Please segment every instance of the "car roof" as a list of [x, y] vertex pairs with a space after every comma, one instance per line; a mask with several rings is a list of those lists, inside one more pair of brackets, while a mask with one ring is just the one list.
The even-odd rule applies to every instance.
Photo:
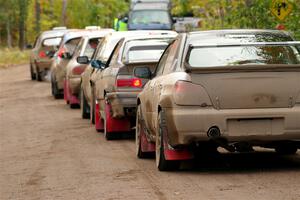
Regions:
[[61, 37], [66, 33], [69, 31], [71, 30], [69, 29], [70, 30], [66, 29], [65, 29], [63, 30], [50, 30], [42, 32], [40, 36], [41, 40], [44, 40], [46, 38], [57, 37]]
[[140, 36], [153, 35], [157, 36], [162, 35], [166, 36], [167, 35], [176, 35], [178, 34], [174, 31], [155, 30], [134, 30], [132, 31], [127, 31], [113, 32], [106, 35], [106, 37], [117, 38], [129, 37]]
[[265, 36], [262, 41], [268, 41], [268, 38], [273, 39], [271, 38], [275, 38], [279, 41], [283, 40], [286, 41], [292, 41], [294, 40], [290, 34], [288, 32], [276, 30], [254, 29], [234, 29], [230, 30], [217, 30], [203, 31], [191, 32], [187, 34], [189, 41], [188, 43], [192, 43], [201, 41], [205, 40], [206, 43], [215, 43], [215, 42], [219, 43], [230, 42], [230, 40], [237, 40], [239, 39], [242, 43], [244, 38], [258, 38], [258, 36]]
[[95, 30], [91, 30], [79, 29], [81, 30], [76, 30], [70, 31], [64, 34], [62, 42], [63, 44], [72, 39], [79, 38], [84, 36], [88, 36], [101, 35], [100, 37], [103, 37], [109, 33], [115, 31], [112, 29], [105, 29]]
[[129, 36], [124, 38], [125, 40], [125, 42], [136, 40], [144, 41], [154, 39], [159, 39], [170, 38], [174, 38], [178, 35], [175, 31], [174, 34], [162, 35], [141, 35]]
[[212, 35], [216, 35], [233, 34], [272, 34], [285, 35], [290, 36], [288, 32], [284, 31], [277, 30], [259, 29], [225, 29], [223, 30], [216, 30], [200, 31], [196, 31], [188, 33], [188, 34], [192, 36], [195, 35], [208, 34]]

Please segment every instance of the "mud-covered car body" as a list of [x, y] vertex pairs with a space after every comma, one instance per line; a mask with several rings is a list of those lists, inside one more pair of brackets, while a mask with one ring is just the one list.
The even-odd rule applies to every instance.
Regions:
[[102, 31], [93, 32], [87, 35], [82, 37], [81, 40], [76, 48], [74, 52], [74, 54], [71, 59], [68, 63], [66, 67], [66, 74], [65, 81], [66, 81], [64, 90], [66, 95], [66, 99], [70, 104], [70, 106], [74, 105], [79, 104], [79, 101], [78, 96], [80, 91], [81, 81], [81, 75], [85, 69], [87, 65], [88, 64], [82, 64], [78, 63], [77, 58], [80, 57], [84, 56], [90, 61], [100, 41], [104, 38], [106, 34], [107, 34], [113, 31], [112, 30], [108, 30], [106, 31], [102, 30]]
[[96, 81], [100, 78], [101, 74], [101, 70], [97, 68], [92, 67], [93, 61], [97, 62], [106, 63], [115, 47], [120, 40], [125, 37], [141, 35], [157, 35], [164, 34], [162, 35], [172, 34], [175, 32], [171, 31], [146, 31], [140, 30], [142, 31], [130, 31], [114, 32], [106, 35], [106, 36], [98, 47], [92, 59], [92, 63], [89, 63], [85, 70], [81, 76], [81, 89], [82, 93], [81, 97], [83, 98], [81, 102], [85, 102], [85, 106], [81, 106], [82, 112], [82, 116], [87, 116], [90, 112], [91, 120], [94, 124], [95, 108], [95, 85]]
[[133, 76], [134, 67], [146, 66], [153, 71], [161, 55], [170, 42], [178, 35], [175, 33], [171, 35], [163, 35], [133, 36], [124, 38], [119, 41], [108, 61], [105, 65], [100, 66], [101, 71], [95, 85], [95, 96], [97, 108], [99, 107], [99, 112], [97, 109], [96, 111], [99, 117], [95, 119], [96, 125], [96, 130], [99, 124], [103, 126], [106, 139], [114, 138], [114, 134], [118, 132], [129, 132], [135, 125], [136, 97], [148, 80], [142, 79]]
[[42, 81], [42, 76], [45, 75], [45, 72], [50, 69], [52, 60], [51, 59], [54, 53], [56, 52], [64, 34], [69, 30], [64, 29], [62, 30], [54, 30], [46, 31], [40, 34], [37, 38], [35, 42], [31, 51], [30, 60], [30, 67], [31, 79], [33, 80], [37, 79], [38, 81]]
[[[180, 35], [168, 48], [163, 55], [155, 72], [138, 97], [137, 153], [141, 158], [145, 152], [156, 150], [157, 165], [160, 170], [170, 170], [174, 165], [168, 161], [188, 159], [192, 158], [191, 152], [187, 151], [187, 147], [194, 144], [201, 146], [205, 142], [213, 141], [215, 146], [221, 146], [230, 151], [242, 151], [246, 149], [251, 150], [253, 146], [258, 146], [274, 148], [279, 152], [294, 153], [299, 148], [300, 136], [300, 53], [299, 42], [295, 43], [288, 34], [278, 31], [254, 30], [229, 30], [225, 31], [204, 31]], [[156, 142], [156, 149], [153, 147]]]
[[59, 47], [58, 51], [55, 53], [51, 66], [51, 78], [52, 90], [53, 96], [59, 96], [64, 93], [63, 92], [64, 86], [64, 81], [66, 74], [66, 67], [69, 62], [73, 56], [75, 50], [78, 44], [82, 37], [87, 35], [97, 33], [95, 32], [100, 32], [103, 30], [74, 30], [68, 32], [64, 35]]

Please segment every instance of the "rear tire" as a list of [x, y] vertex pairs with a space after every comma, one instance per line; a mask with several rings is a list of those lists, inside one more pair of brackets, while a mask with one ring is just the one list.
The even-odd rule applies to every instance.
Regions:
[[157, 124], [158, 122], [158, 128], [156, 136], [156, 165], [160, 172], [161, 171], [171, 171], [178, 170], [180, 166], [180, 161], [176, 160], [166, 160], [164, 153], [164, 133], [162, 127], [162, 121], [161, 112], [159, 112], [158, 117]]
[[89, 119], [90, 117], [90, 108], [87, 102], [83, 92], [83, 90], [81, 87], [80, 94], [80, 101], [81, 115], [83, 119]]

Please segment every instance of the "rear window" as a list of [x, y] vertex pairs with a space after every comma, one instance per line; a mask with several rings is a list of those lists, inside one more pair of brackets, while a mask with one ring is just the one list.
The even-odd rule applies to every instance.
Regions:
[[51, 46], [49, 47], [54, 46], [59, 46], [60, 43], [62, 38], [60, 37], [56, 37], [54, 38], [50, 38], [43, 40], [43, 46]]
[[133, 48], [129, 50], [128, 55], [128, 59], [125, 61], [130, 63], [132, 62], [136, 62], [151, 61], [158, 61], [164, 51], [164, 49], [167, 47], [165, 46], [157, 46], [151, 49], [147, 49], [147, 47], [141, 48]]
[[278, 64], [300, 64], [300, 46], [290, 45], [278, 45], [252, 46], [249, 45], [245, 46], [234, 46], [212, 47], [193, 47], [190, 51], [188, 55], [188, 64], [192, 67], [214, 67], [221, 66], [244, 65], [255, 65]]
[[123, 52], [122, 59], [122, 61], [126, 63], [147, 62], [157, 62], [160, 58], [162, 54], [167, 46], [173, 39], [164, 38], [160, 39], [156, 39], [136, 40], [126, 42]]

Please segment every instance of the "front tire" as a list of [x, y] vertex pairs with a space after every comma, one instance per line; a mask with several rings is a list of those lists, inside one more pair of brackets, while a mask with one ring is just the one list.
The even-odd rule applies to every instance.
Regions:
[[81, 115], [83, 119], [89, 119], [90, 117], [90, 108], [84, 95], [83, 89], [81, 87], [80, 94], [80, 101]]
[[36, 80], [40, 82], [42, 81], [42, 72], [40, 72], [38, 67], [36, 67]]
[[57, 86], [57, 82], [56, 81], [52, 79], [51, 82], [51, 84], [52, 94], [55, 99], [62, 99], [63, 98], [63, 94], [60, 93], [58, 87]]
[[135, 137], [136, 137], [135, 141], [136, 147], [136, 156], [139, 158], [148, 158], [153, 157], [155, 156], [155, 152], [143, 152], [142, 149], [142, 137], [145, 137], [143, 129], [144, 129], [144, 125], [142, 121], [142, 117], [141, 108], [139, 104], [137, 108], [136, 121], [136, 132]]
[[95, 101], [94, 87], [92, 85], [91, 87], [91, 91], [92, 89], [91, 94], [91, 101], [90, 114], [90, 118], [91, 124], [95, 124], [95, 114], [94, 116], [95, 108], [95, 103], [96, 99]]
[[115, 139], [115, 134], [117, 133], [110, 132], [108, 129], [107, 131], [108, 123], [111, 123], [111, 120], [112, 116], [111, 118], [110, 108], [107, 102], [105, 102], [105, 110], [104, 125], [104, 138], [105, 136], [106, 140], [110, 140]]
[[33, 67], [30, 63], [30, 70], [31, 80], [36, 80], [36, 74], [34, 72]]
[[161, 171], [173, 171], [179, 169], [180, 165], [180, 161], [176, 160], [166, 160], [164, 153], [164, 149], [165, 137], [164, 128], [163, 130], [162, 116], [161, 112], [159, 112], [158, 117], [157, 123], [158, 123], [157, 129], [156, 140], [156, 165], [160, 172]]

